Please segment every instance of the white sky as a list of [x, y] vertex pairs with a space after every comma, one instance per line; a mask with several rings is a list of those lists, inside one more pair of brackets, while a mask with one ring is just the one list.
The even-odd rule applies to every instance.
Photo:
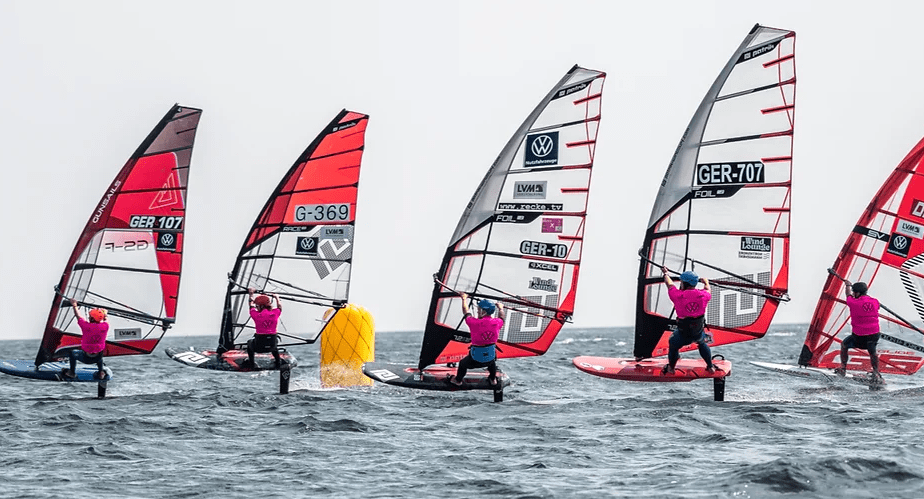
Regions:
[[372, 311], [379, 331], [422, 330], [436, 270], [463, 208], [502, 146], [540, 99], [574, 63], [608, 73], [589, 210], [583, 264], [573, 327], [633, 325], [637, 256], [657, 188], [683, 130], [716, 75], [754, 23], [796, 30], [797, 84], [790, 302], [780, 308], [776, 323], [808, 323], [829, 267], [860, 213], [885, 178], [924, 133], [920, 25], [924, 5], [913, 2], [813, 2], [803, 1], [549, 2], [376, 2], [0, 1], [0, 141], [4, 222], [0, 259], [0, 339], [40, 338], [53, 292], [74, 243], [106, 187], [134, 149], [174, 102], [204, 109], [193, 156], [187, 213], [186, 248], [176, 335], [217, 334], [228, 271], [253, 220], [284, 172], [335, 113], [344, 107], [371, 115], [361, 176], [351, 300]]

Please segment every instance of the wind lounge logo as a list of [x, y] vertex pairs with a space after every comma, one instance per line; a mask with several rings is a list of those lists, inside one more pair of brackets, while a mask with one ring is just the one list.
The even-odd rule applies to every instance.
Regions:
[[553, 279], [544, 279], [537, 277], [532, 277], [532, 279], [528, 285], [529, 290], [530, 289], [551, 292], [558, 292], [558, 286], [557, 282]]
[[156, 250], [161, 251], [175, 251], [177, 248], [177, 238], [175, 234], [171, 232], [160, 232], [156, 233], [157, 239], [157, 245]]
[[742, 259], [768, 259], [772, 250], [772, 239], [769, 237], [758, 237], [744, 236], [740, 238], [740, 250], [737, 256]]
[[528, 135], [526, 139], [526, 145], [524, 166], [528, 167], [547, 166], [553, 166], [558, 164], [558, 138], [559, 132], [547, 132], [539, 134]]

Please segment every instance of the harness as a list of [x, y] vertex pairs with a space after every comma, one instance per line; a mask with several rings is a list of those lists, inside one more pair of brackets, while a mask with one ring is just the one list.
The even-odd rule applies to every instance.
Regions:
[[705, 314], [700, 316], [694, 317], [679, 318], [677, 322], [679, 332], [687, 336], [691, 336], [695, 333], [703, 331], [705, 327]]
[[473, 360], [483, 363], [487, 363], [496, 360], [496, 346], [494, 343], [487, 345], [470, 346], [470, 354]]

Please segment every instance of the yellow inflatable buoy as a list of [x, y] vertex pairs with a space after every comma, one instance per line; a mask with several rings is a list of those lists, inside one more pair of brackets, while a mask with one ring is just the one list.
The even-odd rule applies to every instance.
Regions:
[[321, 336], [320, 380], [323, 387], [337, 387], [367, 385], [372, 385], [373, 381], [362, 373], [362, 363], [374, 361], [374, 322], [371, 314], [364, 308], [353, 304], [349, 304], [338, 310], [330, 309], [323, 318], [328, 318], [330, 314], [335, 314], [322, 331]]

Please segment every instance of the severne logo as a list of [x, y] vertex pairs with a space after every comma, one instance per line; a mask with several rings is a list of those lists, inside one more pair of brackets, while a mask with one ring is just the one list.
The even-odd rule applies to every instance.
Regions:
[[546, 132], [541, 134], [529, 135], [526, 138], [526, 146], [524, 162], [524, 166], [529, 167], [558, 165], [558, 136], [559, 132]]

